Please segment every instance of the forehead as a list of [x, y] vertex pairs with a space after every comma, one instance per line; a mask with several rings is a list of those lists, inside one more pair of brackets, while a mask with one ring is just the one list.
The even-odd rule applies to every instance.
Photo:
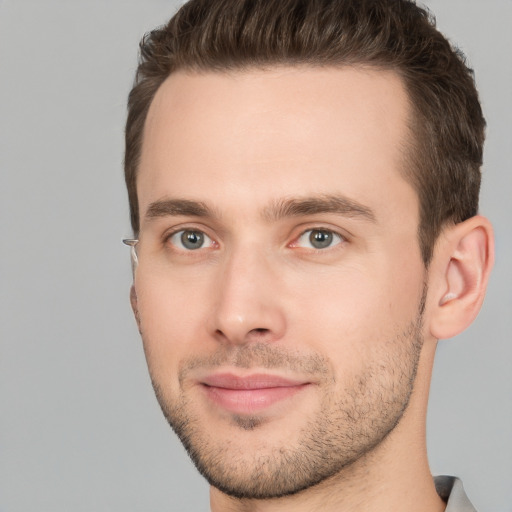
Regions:
[[408, 187], [401, 175], [409, 132], [407, 120], [409, 113], [408, 96], [399, 77], [390, 71], [349, 67], [332, 68], [304, 67], [281, 67], [230, 72], [178, 72], [170, 76], [159, 89], [151, 105], [146, 121], [138, 180], [139, 200], [142, 214], [149, 203], [168, 195], [194, 199], [211, 199], [227, 207], [238, 199], [238, 208], [250, 204], [259, 204], [285, 196], [340, 193], [363, 202], [375, 200], [383, 185], [394, 184], [397, 189]]

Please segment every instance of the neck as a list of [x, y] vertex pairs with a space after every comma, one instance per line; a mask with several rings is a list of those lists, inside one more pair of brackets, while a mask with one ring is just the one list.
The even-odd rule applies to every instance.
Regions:
[[291, 496], [266, 500], [236, 499], [226, 495], [212, 487], [210, 492], [211, 512], [311, 512], [315, 511], [330, 512], [408, 512], [443, 512], [446, 506], [436, 493], [427, 458], [425, 438], [425, 418], [429, 384], [430, 364], [420, 364], [413, 394], [408, 407], [397, 427], [373, 450], [329, 479], [311, 488]]

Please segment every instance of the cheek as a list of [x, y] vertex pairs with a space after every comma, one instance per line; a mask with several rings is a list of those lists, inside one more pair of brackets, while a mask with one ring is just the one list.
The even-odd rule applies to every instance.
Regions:
[[416, 320], [423, 284], [419, 270], [402, 266], [380, 265], [372, 265], [338, 269], [319, 279], [317, 275], [302, 279], [299, 286], [295, 286], [294, 305], [288, 308], [293, 316], [288, 324], [294, 329], [301, 328], [294, 334], [314, 345], [312, 348], [322, 353], [331, 359], [338, 359], [341, 365], [352, 368], [355, 362], [364, 355], [368, 355], [376, 346], [394, 338]]
[[206, 293], [203, 288], [192, 284], [185, 286], [160, 278], [147, 278], [143, 275], [137, 277], [135, 285], [136, 289], [141, 331], [147, 360], [153, 374], [177, 375], [178, 364], [184, 357], [189, 355], [191, 348], [198, 350], [204, 349], [204, 334], [207, 306], [204, 299]]

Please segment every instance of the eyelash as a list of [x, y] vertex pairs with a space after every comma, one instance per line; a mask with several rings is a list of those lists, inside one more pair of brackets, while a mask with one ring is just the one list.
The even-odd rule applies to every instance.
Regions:
[[[191, 227], [187, 228], [181, 228], [173, 231], [165, 235], [163, 241], [164, 245], [171, 243], [172, 239], [177, 236], [181, 234], [181, 238], [186, 233], [196, 233], [203, 236], [203, 238], [207, 238], [214, 246], [218, 246], [219, 244], [203, 230]], [[195, 249], [179, 248], [178, 251], [189, 252], [193, 252], [205, 248], [202, 246]], [[176, 247], [176, 242], [171, 244]]]
[[313, 227], [302, 232], [289, 246], [302, 248], [304, 248], [298, 245], [300, 240], [305, 238], [309, 233], [309, 241], [312, 245], [313, 242], [312, 237], [314, 233], [325, 235], [327, 235], [328, 239], [327, 242], [329, 244], [324, 247], [309, 247], [306, 249], [314, 250], [315, 252], [322, 251], [326, 251], [335, 247], [347, 241], [346, 237], [335, 231], [331, 229], [320, 227]]
[[[310, 250], [316, 252], [325, 252], [347, 242], [347, 237], [332, 229], [323, 227], [311, 227], [301, 232], [292, 242], [287, 244], [287, 247]], [[218, 248], [219, 244], [214, 238], [210, 236], [202, 229], [191, 227], [181, 227], [180, 229], [176, 229], [173, 231], [164, 235], [163, 240], [163, 244], [166, 245], [170, 243], [175, 247], [177, 251], [188, 253], [193, 253], [201, 249]], [[196, 249], [178, 248], [176, 242], [171, 243], [172, 239], [178, 235], [184, 236], [183, 233], [197, 233], [211, 241], [208, 247], [201, 246]], [[311, 237], [314, 232], [325, 234], [332, 237], [330, 243], [325, 247], [301, 247], [299, 244], [301, 240], [309, 234], [309, 238], [311, 242]]]

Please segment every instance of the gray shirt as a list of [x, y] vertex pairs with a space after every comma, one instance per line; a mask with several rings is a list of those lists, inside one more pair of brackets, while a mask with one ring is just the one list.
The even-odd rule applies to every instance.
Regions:
[[465, 493], [461, 480], [455, 477], [447, 476], [436, 476], [434, 479], [436, 490], [439, 495], [447, 504], [445, 512], [476, 512], [476, 510], [470, 502]]

